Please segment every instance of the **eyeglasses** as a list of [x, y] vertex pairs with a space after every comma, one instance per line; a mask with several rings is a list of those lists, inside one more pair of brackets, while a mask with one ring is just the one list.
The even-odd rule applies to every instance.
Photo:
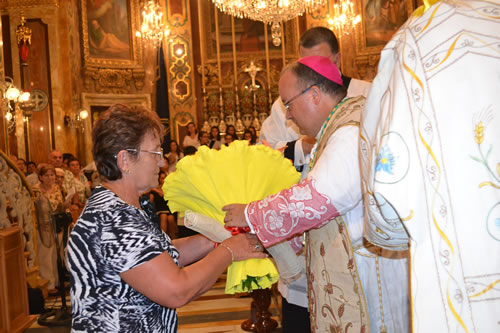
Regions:
[[298, 94], [293, 97], [286, 102], [283, 102], [285, 109], [288, 111], [293, 101], [299, 97], [304, 94], [312, 88], [312, 87], [317, 85], [317, 83], [311, 85], [310, 86], [303, 90]]
[[123, 149], [130, 152], [145, 152], [153, 154], [157, 155], [156, 156], [156, 158], [160, 160], [164, 158], [163, 151], [162, 147], [161, 149], [160, 147], [160, 151], [154, 151], [138, 149], [129, 148], [127, 149]]

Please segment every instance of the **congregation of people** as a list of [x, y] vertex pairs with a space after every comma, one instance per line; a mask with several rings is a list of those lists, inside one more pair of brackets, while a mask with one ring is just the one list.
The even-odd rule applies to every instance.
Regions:
[[[114, 104], [95, 122], [92, 134], [93, 162], [82, 169], [77, 157], [52, 150], [45, 163], [28, 162], [11, 156], [34, 190], [38, 226], [38, 256], [41, 276], [49, 281], [50, 294], [59, 284], [56, 264], [58, 235], [52, 222], [53, 214], [66, 211], [72, 219], [65, 257], [70, 277], [73, 332], [177, 332], [176, 309], [199, 297], [210, 288], [233, 261], [269, 257], [266, 248], [289, 241], [303, 269], [293, 280], [280, 280], [277, 287], [282, 297], [282, 332], [491, 332], [499, 330], [499, 303], [500, 251], [498, 217], [491, 217], [500, 200], [498, 178], [487, 161], [500, 155], [491, 147], [486, 157], [467, 160], [485, 140], [493, 147], [500, 140], [499, 121], [495, 111], [500, 105], [498, 52], [487, 48], [473, 56], [463, 49], [448, 67], [429, 75], [424, 67], [438, 62], [415, 53], [417, 49], [446, 51], [439, 25], [450, 35], [467, 28], [490, 34], [499, 24], [467, 15], [467, 19], [444, 21], [415, 40], [411, 30], [424, 26], [418, 19], [410, 20], [382, 51], [378, 74], [372, 83], [348, 77], [341, 72], [340, 43], [329, 28], [311, 27], [299, 39], [299, 59], [282, 68], [279, 84], [279, 97], [273, 102], [270, 114], [257, 131], [254, 126], [236, 129], [234, 125], [205, 128], [193, 121], [186, 124], [186, 134], [180, 142], [165, 137], [164, 128], [157, 114], [142, 107]], [[250, 228], [251, 232], [234, 235], [219, 244], [187, 228], [164, 199], [164, 179], [177, 170], [179, 162], [201, 149], [224, 149], [236, 140], [245, 140], [250, 145], [263, 144], [280, 151], [301, 174], [301, 182], [261, 200], [223, 206], [226, 227]], [[452, 17], [471, 10], [463, 4], [435, 4], [417, 16], [427, 19], [435, 13]], [[467, 139], [462, 132], [446, 127], [452, 117], [462, 130], [472, 123], [476, 126]], [[487, 253], [491, 258], [479, 259], [480, 253]]]

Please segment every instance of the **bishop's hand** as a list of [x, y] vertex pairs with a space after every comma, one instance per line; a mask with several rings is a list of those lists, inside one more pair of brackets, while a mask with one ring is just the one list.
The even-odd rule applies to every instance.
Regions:
[[226, 226], [233, 227], [249, 227], [246, 221], [245, 216], [244, 209], [245, 211], [246, 204], [230, 204], [223, 207], [222, 210], [226, 212], [224, 220]]

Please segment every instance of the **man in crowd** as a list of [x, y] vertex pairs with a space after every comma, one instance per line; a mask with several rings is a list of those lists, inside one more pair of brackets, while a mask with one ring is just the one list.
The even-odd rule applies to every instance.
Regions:
[[74, 177], [72, 173], [67, 169], [64, 167], [63, 160], [63, 155], [60, 151], [56, 150], [53, 150], [53, 151], [49, 153], [48, 159], [48, 163], [53, 165], [56, 168], [60, 168], [64, 170], [65, 174], [62, 188], [65, 193], [69, 193], [71, 189], [75, 186], [73, 186], [73, 181]]
[[19, 158], [17, 160], [17, 165], [20, 171], [26, 176], [27, 174], [27, 167], [25, 159]]
[[359, 173], [358, 145], [359, 137], [359, 120], [364, 104], [364, 97], [346, 98], [346, 90], [337, 67], [326, 57], [313, 56], [303, 58], [283, 70], [279, 84], [280, 95], [287, 110], [287, 118], [295, 122], [303, 134], [316, 138], [317, 142], [311, 153], [310, 172], [304, 181], [267, 198], [246, 205], [234, 204], [222, 208], [227, 211], [225, 221], [230, 226], [250, 226], [264, 246], [268, 247], [306, 231], [309, 304], [312, 331], [361, 331], [369, 329], [373, 332], [407, 332], [409, 325], [407, 283], [407, 261], [403, 254], [399, 259], [390, 256], [399, 254], [386, 251], [363, 242], [363, 207]]
[[386, 248], [404, 250], [409, 247], [411, 254], [412, 331], [416, 333], [439, 332], [500, 332], [500, 130], [500, 22], [499, 18], [500, 6], [498, 2], [469, 1], [465, 2], [445, 1], [437, 2], [426, 10], [419, 8], [404, 27], [398, 32], [382, 51], [379, 68], [363, 113], [360, 147], [366, 219], [364, 231], [367, 240]]
[[199, 138], [200, 146], [203, 145], [208, 146], [208, 145], [210, 141], [210, 137], [208, 133], [209, 132], [201, 131], [200, 131], [198, 136]]
[[38, 167], [40, 167], [40, 164], [37, 168], [37, 165], [33, 162], [29, 162], [28, 167], [28, 171], [30, 171], [30, 172], [26, 178], [31, 187], [32, 187], [36, 184], [39, 183], [38, 173], [39, 171]]
[[[284, 156], [292, 160], [298, 171], [302, 172], [302, 178], [306, 177], [308, 169], [309, 154], [316, 140], [305, 135], [301, 135], [298, 127], [291, 121], [286, 119], [286, 111], [280, 98], [273, 103], [270, 115], [263, 123], [260, 135], [260, 141], [264, 141], [272, 147], [276, 149], [284, 148]], [[282, 307], [282, 324], [284, 332], [295, 330], [307, 333], [310, 329], [307, 294], [307, 282], [304, 274], [295, 281], [287, 283], [279, 280], [278, 288], [283, 296]], [[323, 56], [329, 58], [339, 69], [341, 62], [341, 58], [338, 41], [335, 35], [331, 30], [324, 27], [313, 27], [303, 33], [299, 42], [299, 53], [301, 57], [312, 56]], [[342, 75], [343, 86], [347, 89], [347, 96], [352, 97], [360, 95], [367, 96], [370, 86], [369, 82], [358, 80]], [[305, 266], [305, 259], [302, 252], [299, 259]], [[296, 239], [293, 244], [301, 244]]]

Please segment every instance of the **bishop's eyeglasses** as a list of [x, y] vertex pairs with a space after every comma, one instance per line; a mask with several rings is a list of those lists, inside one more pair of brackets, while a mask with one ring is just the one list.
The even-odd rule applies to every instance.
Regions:
[[303, 90], [299, 93], [291, 98], [286, 102], [283, 102], [283, 104], [286, 110], [288, 111], [293, 101], [295, 100], [302, 95], [309, 91], [312, 87], [317, 85], [317, 83], [311, 85], [310, 86]]

